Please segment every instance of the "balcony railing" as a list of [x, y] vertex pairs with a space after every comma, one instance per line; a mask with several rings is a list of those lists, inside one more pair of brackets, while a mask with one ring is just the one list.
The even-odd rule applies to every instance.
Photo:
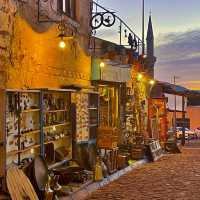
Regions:
[[128, 25], [118, 16], [114, 12], [107, 9], [102, 6], [94, 1], [93, 0], [92, 7], [92, 17], [91, 21], [92, 33], [93, 36], [113, 42], [125, 47], [133, 49], [133, 50], [139, 54], [142, 52], [143, 43], [142, 40]]

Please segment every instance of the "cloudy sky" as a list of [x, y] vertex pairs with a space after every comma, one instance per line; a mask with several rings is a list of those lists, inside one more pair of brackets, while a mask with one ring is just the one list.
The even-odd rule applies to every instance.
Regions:
[[[179, 76], [178, 83], [193, 89], [200, 89], [200, 11], [200, 0], [145, 0], [145, 10], [146, 14], [145, 18], [147, 27], [148, 16], [151, 9], [154, 29], [157, 61], [155, 73], [157, 79], [165, 81], [171, 82], [174, 75]], [[141, 34], [141, 4], [142, 0], [98, 0], [98, 3], [114, 11], [126, 21], [129, 26], [140, 36]], [[109, 29], [103, 31], [107, 33], [107, 39], [117, 38], [117, 26], [115, 34]]]

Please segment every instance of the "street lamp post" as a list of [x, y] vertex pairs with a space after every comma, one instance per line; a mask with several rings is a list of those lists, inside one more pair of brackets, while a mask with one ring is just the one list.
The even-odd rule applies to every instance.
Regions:
[[185, 96], [182, 96], [182, 122], [183, 120], [182, 125], [182, 134], [181, 143], [183, 147], [185, 144]]
[[145, 9], [144, 2], [145, 4], [144, 0], [142, 0], [142, 54], [143, 56], [145, 52], [144, 41], [144, 17]]
[[[174, 129], [175, 137], [175, 141], [177, 141], [176, 128], [176, 113], [177, 107], [176, 94], [174, 96], [174, 118], [173, 116], [174, 120], [174, 125], [173, 123], [174, 128], [172, 129]], [[174, 81], [173, 79], [174, 83], [174, 91], [176, 88], [176, 79], [180, 78], [176, 76], [173, 77]]]

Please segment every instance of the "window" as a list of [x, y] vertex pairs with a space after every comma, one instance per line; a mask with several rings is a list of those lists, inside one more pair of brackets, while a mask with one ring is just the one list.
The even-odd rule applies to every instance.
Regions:
[[58, 6], [57, 4], [58, 12], [66, 15], [72, 18], [75, 18], [75, 0], [57, 0], [58, 4]]

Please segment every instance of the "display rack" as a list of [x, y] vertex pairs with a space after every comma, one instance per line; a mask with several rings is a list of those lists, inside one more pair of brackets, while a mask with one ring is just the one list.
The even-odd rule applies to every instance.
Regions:
[[75, 116], [76, 122], [75, 135], [76, 135], [75, 139], [77, 143], [87, 143], [88, 141], [96, 139], [96, 136], [97, 128], [99, 125], [99, 108], [98, 110], [99, 104], [99, 97], [98, 92], [88, 91], [79, 91], [74, 94], [74, 102], [76, 106]]
[[97, 129], [99, 125], [99, 108], [98, 110], [99, 106], [99, 93], [97, 92], [92, 92], [88, 93], [88, 103], [89, 119], [89, 136], [90, 140], [96, 140]]
[[23, 161], [25, 159], [31, 158], [40, 153], [40, 94], [40, 90], [6, 90], [6, 164], [7, 168], [10, 164], [15, 164], [20, 165]]
[[94, 166], [96, 158], [96, 145], [97, 129], [99, 125], [99, 93], [97, 92], [85, 90], [81, 90], [73, 94], [73, 99], [72, 97], [73, 105], [73, 109], [74, 107], [72, 114], [73, 121], [75, 122], [73, 126], [73, 158], [77, 160], [80, 164], [82, 166], [86, 169], [91, 170]]
[[128, 133], [133, 133], [134, 131], [134, 115], [133, 111], [134, 105], [134, 96], [132, 92], [131, 88], [127, 87], [126, 90], [126, 99], [125, 114], [125, 119], [126, 119], [125, 121], [126, 131], [130, 132]]
[[75, 98], [76, 110], [76, 142], [80, 143], [81, 142], [87, 142], [89, 139], [89, 112], [88, 107], [89, 101], [88, 94], [83, 92], [78, 92], [75, 94]]
[[[48, 157], [48, 153], [52, 153], [50, 152], [45, 151], [45, 146], [49, 144], [53, 144], [53, 150], [54, 154], [55, 152], [58, 148], [66, 148], [68, 152], [68, 155], [66, 159], [71, 159], [72, 157], [72, 136], [70, 112], [71, 100], [71, 92], [74, 90], [62, 89], [57, 90], [49, 89], [44, 90], [44, 88], [42, 91], [42, 103], [43, 101], [42, 117], [43, 121], [42, 128], [41, 140], [44, 145], [42, 146], [41, 153], [44, 157]], [[51, 160], [51, 162], [55, 162], [57, 160]], [[50, 154], [49, 157], [51, 156]]]
[[[99, 96], [97, 92], [83, 91], [77, 91], [69, 89], [51, 89], [26, 90], [1, 90], [0, 103], [0, 111], [5, 114], [0, 120], [1, 133], [0, 142], [1, 153], [0, 166], [0, 180], [2, 180], [2, 185], [6, 185], [5, 181], [6, 171], [13, 164], [20, 167], [24, 167], [25, 164], [37, 155], [41, 155], [46, 159], [48, 166], [60, 161], [58, 160], [59, 153], [65, 152], [65, 159], [72, 159], [72, 132], [74, 134], [72, 127], [75, 123], [75, 135], [81, 134], [81, 140], [76, 140], [76, 151], [79, 146], [84, 151], [79, 155], [84, 161], [86, 157], [88, 163], [86, 169], [93, 168], [96, 156], [96, 134], [99, 123]], [[75, 106], [76, 104], [76, 111], [75, 118], [73, 117], [72, 98], [72, 92], [76, 97]], [[88, 152], [87, 155], [83, 152]]]
[[[4, 113], [0, 119], [0, 126], [1, 130], [0, 139], [0, 179], [2, 185], [6, 185], [5, 180], [6, 170], [12, 165], [23, 167], [26, 162], [24, 161], [29, 161], [37, 155], [42, 155], [44, 158], [48, 156], [45, 150], [46, 145], [53, 144], [53, 153], [55, 154], [56, 149], [63, 147], [67, 148], [68, 156], [66, 159], [72, 157], [72, 141], [71, 120], [70, 116], [71, 92], [75, 90], [55, 89], [20, 90], [9, 89], [5, 90], [0, 90], [1, 93], [0, 98], [0, 111]], [[52, 160], [52, 162], [56, 162], [56, 160]]]

